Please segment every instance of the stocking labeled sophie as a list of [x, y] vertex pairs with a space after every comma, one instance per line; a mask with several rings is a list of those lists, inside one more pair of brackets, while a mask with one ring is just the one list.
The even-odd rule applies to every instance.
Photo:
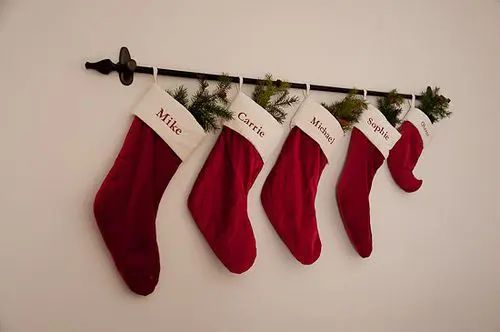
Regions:
[[333, 115], [321, 105], [306, 98], [292, 120], [293, 127], [284, 144], [276, 162], [264, 184], [261, 195], [262, 204], [271, 223], [282, 240], [297, 260], [303, 264], [311, 264], [317, 260], [321, 252], [321, 242], [317, 226], [315, 207], [315, 201], [318, 183], [324, 168], [332, 154], [335, 142], [343, 136], [343, 131], [340, 125]]
[[389, 123], [381, 112], [372, 105], [368, 105], [367, 109], [361, 115], [352, 132], [346, 159], [343, 169], [337, 184], [336, 192], [338, 207], [344, 226], [352, 244], [361, 257], [369, 257], [372, 251], [372, 235], [370, 221], [370, 209], [369, 196], [375, 174], [400, 136], [399, 132]]
[[424, 147], [430, 143], [432, 136], [432, 124], [427, 115], [417, 108], [412, 108], [408, 113], [399, 129], [401, 134], [401, 138], [390, 152], [387, 160], [387, 164], [393, 178], [400, 188], [407, 192], [413, 192], [418, 190], [421, 186], [423, 181], [414, 176], [413, 171], [423, 150]]
[[153, 291], [158, 281], [160, 269], [159, 255], [156, 237], [155, 221], [160, 200], [166, 187], [182, 161], [186, 159], [205, 136], [203, 129], [186, 109], [155, 83], [135, 107], [133, 121], [122, 147], [110, 171], [104, 180], [95, 198], [94, 212], [98, 227], [120, 273], [129, 288], [137, 294], [147, 295]]
[[266, 158], [275, 147], [283, 130], [276, 120], [265, 110], [240, 91], [230, 107], [235, 119], [226, 123], [197, 178], [188, 199], [188, 206], [194, 220], [213, 251], [228, 270], [234, 273], [243, 273], [251, 267], [256, 257], [256, 248], [254, 235], [247, 212], [247, 201], [248, 193], [261, 169]]

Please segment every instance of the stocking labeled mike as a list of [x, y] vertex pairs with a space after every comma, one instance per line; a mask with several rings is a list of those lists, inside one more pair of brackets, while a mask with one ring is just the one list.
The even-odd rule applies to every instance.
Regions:
[[171, 95], [158, 86], [155, 74], [155, 82], [148, 91], [134, 107], [134, 118], [119, 154], [97, 193], [94, 202], [94, 215], [100, 231], [118, 270], [128, 287], [134, 292], [141, 295], [148, 295], [154, 290], [158, 282], [160, 270], [160, 261], [156, 236], [156, 217], [159, 204], [165, 190], [180, 164], [187, 159], [206, 136], [205, 131], [209, 131], [217, 126], [216, 119], [221, 118], [226, 119], [231, 117], [223, 105], [226, 99], [217, 96], [229, 88], [229, 84], [221, 80], [214, 96], [207, 92], [208, 83], [200, 80], [200, 87], [190, 103], [187, 98], [187, 90], [181, 86]]

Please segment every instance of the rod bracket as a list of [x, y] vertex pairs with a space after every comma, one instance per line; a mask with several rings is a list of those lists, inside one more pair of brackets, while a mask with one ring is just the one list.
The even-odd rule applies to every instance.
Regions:
[[119, 75], [120, 80], [123, 85], [128, 86], [133, 82], [134, 74], [137, 67], [137, 64], [135, 60], [131, 58], [130, 54], [127, 47], [121, 47], [118, 62], [114, 63], [109, 59], [105, 59], [95, 62], [85, 62], [85, 68], [95, 70], [102, 74], [107, 75], [115, 70]]

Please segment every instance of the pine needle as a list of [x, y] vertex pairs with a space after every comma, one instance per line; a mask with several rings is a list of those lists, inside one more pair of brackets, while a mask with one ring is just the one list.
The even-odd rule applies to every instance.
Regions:
[[437, 122], [444, 118], [451, 117], [452, 112], [448, 110], [451, 99], [439, 94], [440, 87], [435, 87], [432, 89], [429, 85], [423, 93], [419, 103], [418, 108], [428, 116], [432, 123]]
[[401, 122], [399, 116], [403, 110], [402, 107], [404, 100], [403, 96], [399, 95], [396, 89], [392, 89], [387, 95], [388, 96], [382, 97], [377, 99], [377, 106], [379, 110], [386, 118], [392, 126], [395, 126]]
[[334, 102], [329, 105], [325, 103], [322, 103], [322, 106], [326, 108], [339, 122], [345, 132], [351, 129], [354, 124], [358, 121], [359, 117], [362, 113], [367, 107], [367, 104], [365, 100], [356, 94], [356, 90], [352, 90], [344, 99]]
[[229, 103], [227, 97], [227, 93], [231, 86], [231, 82], [228, 76], [224, 75], [219, 78], [217, 86], [213, 92], [209, 92], [209, 83], [204, 79], [200, 79], [198, 89], [189, 101], [187, 90], [184, 86], [181, 86], [172, 91], [166, 91], [171, 95], [189, 111], [206, 132], [213, 132], [220, 129], [220, 122], [229, 120], [233, 118], [233, 113], [228, 109]]
[[188, 99], [188, 92], [186, 88], [182, 85], [173, 90], [167, 90], [168, 93], [181, 104], [186, 108], [188, 107], [189, 100]]
[[288, 89], [289, 89], [289, 84], [279, 80], [275, 82], [271, 74], [266, 74], [264, 80], [259, 81], [254, 90], [252, 97], [254, 101], [266, 110], [281, 124], [283, 123], [287, 115], [285, 109], [292, 106], [299, 101], [298, 96], [290, 96]]

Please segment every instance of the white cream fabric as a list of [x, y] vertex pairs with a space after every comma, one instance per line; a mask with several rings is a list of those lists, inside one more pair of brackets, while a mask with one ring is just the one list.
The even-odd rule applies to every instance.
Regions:
[[230, 109], [234, 115], [233, 119], [225, 123], [225, 125], [237, 132], [248, 140], [256, 149], [264, 162], [276, 147], [283, 132], [283, 128], [274, 117], [244, 93], [240, 91], [231, 104]]
[[297, 126], [305, 133], [315, 141], [316, 141], [327, 158], [328, 160], [331, 158], [335, 145], [334, 143], [343, 137], [344, 132], [341, 126], [334, 116], [325, 108], [323, 106], [307, 97], [301, 105], [292, 120], [292, 126]]
[[358, 129], [369, 139], [371, 143], [375, 145], [386, 159], [389, 153], [389, 152], [398, 140], [400, 139], [401, 135], [388, 121], [385, 117], [377, 108], [370, 104], [368, 104], [368, 108], [362, 113], [358, 122], [353, 126]]
[[155, 82], [134, 108], [133, 113], [137, 116], [156, 132], [169, 146], [182, 161], [186, 160], [195, 148], [199, 145], [206, 134], [203, 129], [189, 111], [159, 86]]

